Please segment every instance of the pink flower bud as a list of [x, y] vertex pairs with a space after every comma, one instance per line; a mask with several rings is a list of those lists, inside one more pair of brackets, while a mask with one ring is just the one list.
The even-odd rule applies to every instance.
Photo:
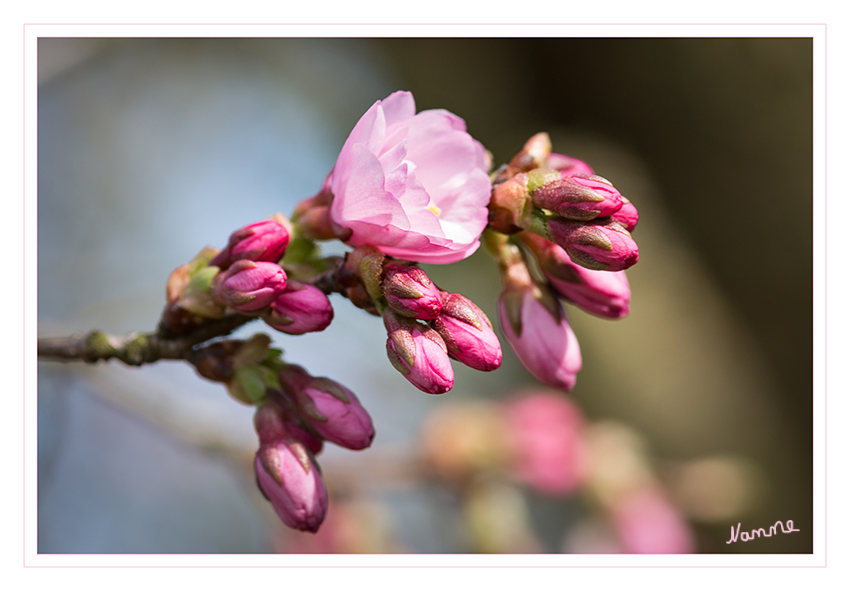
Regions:
[[414, 266], [402, 266], [390, 264], [384, 267], [384, 275], [382, 290], [390, 307], [400, 315], [426, 320], [438, 317], [443, 304], [440, 291], [423, 270]]
[[583, 174], [590, 175], [594, 174], [593, 169], [586, 163], [576, 158], [557, 153], [551, 153], [546, 162], [546, 168], [554, 169], [563, 173], [561, 174], [570, 175]]
[[541, 269], [551, 284], [560, 295], [592, 314], [608, 318], [622, 318], [629, 314], [630, 294], [630, 287], [624, 271], [615, 272], [590, 270], [575, 264], [561, 247], [537, 235], [526, 233], [522, 235], [523, 241], [535, 252]]
[[581, 460], [582, 452], [582, 439], [581, 432], [584, 422], [582, 414], [577, 405], [564, 395], [550, 392], [537, 392], [507, 404], [505, 414], [512, 444], [514, 448], [512, 470], [516, 477], [543, 493], [560, 495], [570, 493], [578, 487], [582, 474]]
[[322, 377], [314, 377], [301, 367], [296, 365], [285, 365], [278, 374], [282, 386], [293, 398], [303, 419], [324, 439], [348, 449], [359, 450], [369, 447], [375, 435], [375, 431], [370, 417], [352, 392], [335, 381]]
[[557, 299], [545, 287], [533, 283], [529, 277], [525, 284], [514, 282], [507, 283], [499, 298], [500, 323], [510, 345], [525, 368], [538, 380], [553, 387], [567, 391], [572, 389], [576, 380], [576, 375], [581, 368], [581, 355], [578, 342]]
[[493, 371], [501, 365], [502, 353], [500, 343], [487, 316], [470, 300], [459, 294], [445, 293], [441, 315], [434, 321], [434, 327], [445, 342], [449, 355], [468, 366], [481, 371]]
[[532, 193], [532, 198], [535, 206], [549, 210], [565, 218], [586, 221], [599, 217], [611, 216], [622, 207], [622, 196], [608, 180], [595, 175], [564, 175], [561, 179], [550, 182], [535, 189]]
[[259, 407], [254, 420], [261, 444], [256, 456], [255, 465], [258, 486], [263, 494], [271, 503], [276, 513], [287, 526], [304, 531], [316, 532], [324, 519], [328, 503], [327, 492], [317, 465], [302, 443], [298, 441], [286, 430], [280, 411], [270, 404]]
[[332, 320], [335, 313], [328, 297], [322, 291], [315, 287], [295, 280], [289, 279], [283, 292], [278, 294], [276, 299], [270, 304], [268, 312], [263, 317], [266, 323], [277, 330], [292, 335], [297, 335], [325, 330]]
[[214, 299], [227, 306], [241, 312], [252, 312], [260, 310], [273, 302], [284, 290], [286, 286], [286, 275], [284, 271], [279, 265], [269, 262], [257, 262], [246, 260], [235, 261], [226, 271], [217, 274], [212, 283], [211, 292]]
[[566, 250], [573, 262], [591, 270], [618, 271], [626, 269], [637, 263], [639, 256], [638, 247], [627, 230], [617, 222], [609, 220], [605, 223], [594, 223], [571, 221], [555, 217], [548, 220], [547, 229], [551, 240]]
[[383, 316], [388, 333], [387, 354], [391, 363], [405, 378], [422, 391], [431, 394], [441, 394], [451, 389], [455, 380], [445, 342], [436, 331], [415, 321], [398, 315], [388, 308]]
[[622, 208], [612, 215], [611, 218], [622, 225], [627, 231], [632, 232], [638, 223], [639, 216], [637, 208], [627, 199], [624, 196], [622, 199], [623, 203]]
[[238, 260], [244, 260], [276, 262], [283, 256], [290, 239], [290, 231], [283, 222], [287, 220], [280, 215], [277, 219], [266, 219], [246, 226], [230, 235], [228, 244], [209, 264], [225, 269]]

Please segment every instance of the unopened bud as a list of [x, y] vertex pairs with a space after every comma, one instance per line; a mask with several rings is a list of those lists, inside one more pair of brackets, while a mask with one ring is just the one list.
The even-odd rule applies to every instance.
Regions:
[[285, 365], [278, 374], [283, 388], [292, 397], [299, 409], [302, 419], [309, 423], [310, 427], [326, 440], [351, 450], [359, 450], [369, 447], [375, 435], [375, 431], [370, 417], [357, 398], [352, 392], [340, 384], [328, 378], [312, 376], [301, 367], [296, 365]]
[[297, 335], [324, 330], [332, 321], [334, 314], [333, 308], [329, 299], [322, 291], [312, 285], [289, 279], [283, 292], [278, 294], [276, 299], [270, 304], [268, 312], [263, 315], [263, 319], [268, 325], [277, 330], [288, 334]]
[[246, 260], [241, 260], [234, 263], [224, 272], [218, 274], [212, 282], [211, 291], [212, 296], [220, 303], [241, 312], [253, 312], [263, 309], [274, 301], [286, 287], [286, 275], [284, 271], [279, 265], [269, 262], [257, 262]]
[[390, 307], [401, 315], [425, 320], [437, 318], [443, 305], [441, 292], [420, 267], [389, 264], [384, 267], [384, 277], [382, 287], [383, 293]]
[[228, 244], [209, 264], [225, 269], [238, 260], [246, 260], [272, 262], [276, 262], [281, 259], [289, 243], [290, 235], [289, 223], [284, 216], [278, 213], [275, 217], [250, 224], [231, 234]]
[[574, 263], [562, 248], [546, 239], [530, 233], [522, 233], [522, 239], [536, 255], [541, 269], [550, 283], [561, 296], [592, 314], [608, 318], [622, 318], [629, 314], [630, 294], [630, 287], [624, 271], [611, 272], [590, 270]]
[[494, 187], [489, 206], [489, 225], [499, 232], [505, 234], [513, 234], [529, 227], [531, 222], [532, 208], [532, 202], [529, 193], [529, 175], [525, 173], [519, 173]]
[[611, 216], [622, 207], [622, 196], [607, 179], [594, 175], [567, 175], [541, 186], [532, 192], [532, 198], [535, 206], [549, 210], [565, 218], [576, 220], [586, 221], [599, 217]]
[[576, 380], [576, 375], [581, 368], [581, 355], [578, 342], [557, 299], [546, 288], [533, 281], [528, 271], [515, 266], [505, 272], [505, 286], [499, 298], [500, 323], [510, 345], [525, 368], [538, 380], [553, 387], [567, 391], [571, 390]]
[[519, 171], [527, 172], [534, 169], [543, 167], [550, 155], [551, 151], [551, 141], [547, 133], [538, 133], [528, 140], [521, 151], [511, 160], [510, 167]]
[[459, 294], [444, 293], [442, 312], [434, 322], [434, 327], [443, 339], [451, 357], [474, 369], [482, 371], [493, 371], [501, 365], [502, 353], [500, 343], [487, 316], [469, 299]]
[[445, 342], [436, 331], [413, 320], [398, 315], [390, 309], [386, 309], [383, 316], [388, 333], [387, 354], [391, 363], [405, 378], [422, 391], [431, 394], [441, 394], [451, 389], [455, 380]]
[[255, 417], [255, 423], [261, 444], [256, 456], [255, 467], [258, 485], [262, 493], [270, 502], [276, 513], [287, 526], [304, 531], [316, 532], [324, 519], [328, 503], [327, 492], [317, 465], [302, 443], [286, 429], [281, 412], [269, 403], [259, 408]]
[[607, 219], [607, 223], [580, 222], [555, 217], [548, 219], [547, 226], [550, 240], [561, 246], [575, 263], [592, 270], [617, 271], [626, 269], [637, 263], [639, 256], [638, 247], [627, 230], [618, 223]]

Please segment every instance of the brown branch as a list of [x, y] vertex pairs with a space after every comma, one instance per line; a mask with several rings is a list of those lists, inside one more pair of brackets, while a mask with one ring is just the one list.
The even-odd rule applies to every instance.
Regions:
[[241, 326], [255, 319], [254, 317], [234, 314], [218, 319], [209, 321], [199, 325], [189, 333], [178, 336], [167, 336], [161, 328], [153, 333], [132, 332], [117, 337], [96, 329], [87, 333], [57, 338], [43, 338], [38, 340], [38, 357], [64, 361], [83, 361], [89, 363], [116, 358], [128, 365], [137, 366], [165, 359], [185, 359], [195, 345], [205, 342], [211, 339], [229, 334]]
[[[97, 329], [65, 337], [38, 339], [38, 358], [62, 361], [83, 361], [89, 363], [117, 359], [128, 365], [138, 366], [166, 359], [189, 359], [195, 346], [215, 338], [225, 336], [258, 317], [239, 314], [230, 314], [218, 319], [201, 319], [170, 303], [165, 309], [157, 329], [149, 333], [133, 332], [117, 336]], [[314, 285], [326, 293], [344, 293], [342, 258], [338, 257], [327, 257], [327, 270], [303, 281]]]

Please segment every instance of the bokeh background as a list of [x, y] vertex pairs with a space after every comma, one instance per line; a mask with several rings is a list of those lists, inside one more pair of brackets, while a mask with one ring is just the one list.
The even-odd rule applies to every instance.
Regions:
[[[555, 150], [586, 160], [639, 207], [641, 261], [628, 272], [633, 292], [631, 316], [613, 323], [572, 310], [569, 315], [582, 347], [584, 367], [572, 396], [590, 422], [620, 426], [640, 442], [653, 472], [693, 531], [695, 552], [812, 552], [812, 43], [810, 39], [83, 39], [41, 38], [38, 45], [38, 336], [58, 336], [97, 327], [113, 333], [154, 329], [163, 304], [165, 278], [206, 245], [222, 247], [231, 231], [278, 211], [289, 214], [297, 201], [316, 193], [353, 124], [372, 103], [399, 89], [412, 90], [419, 109], [446, 108], [464, 118], [470, 132], [504, 163], [536, 132], [549, 131]], [[425, 419], [448, 405], [500, 399], [535, 384], [506, 346], [503, 368], [487, 375], [457, 367], [455, 390], [435, 398], [412, 388], [386, 361], [382, 323], [333, 295], [337, 318], [325, 333], [295, 337], [273, 335], [288, 359], [350, 386], [371, 413], [378, 433], [373, 448], [361, 453], [329, 448], [319, 457], [330, 488], [336, 488], [346, 542], [318, 544], [283, 528], [255, 488], [250, 459], [256, 446], [249, 409], [229, 399], [222, 387], [199, 379], [190, 367], [168, 361], [145, 368], [39, 362], [38, 386], [38, 549], [40, 553], [248, 553], [318, 551], [444, 553], [486, 551], [582, 552], [613, 551], [584, 498], [552, 499], [512, 485], [500, 510], [513, 506], [533, 539], [526, 546], [486, 546], [460, 527], [465, 506], [451, 486], [417, 475], [418, 434]], [[443, 289], [465, 293], [494, 318], [499, 274], [485, 252], [457, 265], [426, 268]], [[728, 545], [730, 526], [761, 527], [792, 518], [800, 533]]]

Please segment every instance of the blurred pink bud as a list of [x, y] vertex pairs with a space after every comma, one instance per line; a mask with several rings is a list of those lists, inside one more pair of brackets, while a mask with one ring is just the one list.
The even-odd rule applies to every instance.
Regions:
[[256, 455], [255, 466], [258, 486], [263, 494], [271, 503], [276, 513], [287, 526], [304, 531], [316, 532], [324, 519], [328, 502], [327, 492], [317, 465], [302, 443], [296, 440], [285, 428], [280, 411], [270, 404], [259, 407], [255, 416], [255, 425], [260, 438], [260, 448]]
[[239, 260], [234, 263], [225, 271], [218, 274], [213, 280], [211, 287], [211, 293], [214, 299], [227, 306], [241, 312], [252, 312], [260, 310], [273, 302], [284, 290], [286, 286], [286, 275], [284, 271], [279, 265], [269, 262], [257, 262], [246, 260]]
[[589, 270], [574, 263], [562, 248], [546, 239], [530, 233], [525, 233], [522, 240], [531, 247], [537, 257], [541, 269], [551, 284], [560, 295], [592, 314], [608, 318], [622, 318], [629, 314], [630, 290], [628, 280], [624, 271], [611, 272]]
[[638, 262], [639, 254], [637, 245], [627, 230], [618, 223], [609, 219], [606, 223], [580, 222], [555, 217], [548, 219], [547, 226], [550, 240], [561, 246], [575, 263], [592, 270], [613, 271], [625, 270]]
[[328, 297], [319, 289], [311, 285], [294, 280], [289, 279], [283, 292], [278, 294], [276, 299], [270, 304], [269, 311], [263, 317], [266, 323], [277, 330], [288, 334], [297, 335], [325, 330], [332, 320], [335, 312]]
[[437, 318], [443, 305], [440, 291], [423, 270], [414, 266], [402, 266], [390, 264], [384, 267], [384, 275], [382, 290], [390, 307], [400, 315], [426, 320]]
[[474, 369], [482, 371], [493, 371], [501, 365], [502, 353], [500, 343], [487, 316], [470, 300], [460, 294], [444, 293], [442, 312], [433, 324], [435, 329], [443, 339], [451, 357]]
[[266, 219], [246, 226], [230, 235], [228, 244], [209, 264], [225, 269], [238, 260], [246, 260], [272, 262], [280, 261], [290, 241], [290, 232], [286, 225], [288, 222], [283, 216], [278, 214], [277, 219]]
[[572, 175], [581, 174], [590, 175], [594, 174], [593, 169], [586, 163], [581, 160], [565, 155], [557, 153], [551, 153], [546, 162], [546, 168], [554, 169], [565, 175]]
[[487, 161], [483, 146], [468, 134], [463, 120], [446, 110], [430, 110], [416, 114], [413, 96], [408, 92], [396, 92], [382, 101], [377, 101], [360, 119], [346, 141], [335, 164], [331, 185], [333, 196], [329, 214], [340, 238], [352, 246], [374, 245], [387, 255], [411, 261], [442, 264], [456, 262], [470, 256], [479, 246], [479, 238], [487, 223], [490, 186]]
[[388, 333], [387, 346], [387, 355], [394, 368], [416, 387], [429, 394], [440, 394], [446, 392], [452, 388], [454, 381], [453, 371], [445, 343], [436, 331], [413, 320], [398, 315], [390, 309], [386, 309], [383, 316]]
[[572, 389], [582, 365], [579, 344], [559, 302], [547, 289], [532, 282], [530, 278], [526, 284], [506, 284], [499, 298], [500, 324], [512, 348], [523, 365], [535, 378], [547, 385], [567, 391]]
[[610, 216], [613, 220], [621, 224], [627, 231], [632, 232], [638, 223], [639, 217], [637, 208], [627, 199], [624, 196], [622, 199], [623, 203], [622, 208]]
[[581, 430], [584, 423], [583, 415], [575, 403], [562, 394], [547, 392], [537, 392], [507, 404], [506, 415], [510, 436], [514, 449], [512, 467], [516, 477], [543, 493], [559, 495], [573, 492], [580, 484], [582, 445]]
[[594, 175], [566, 175], [559, 179], [536, 188], [532, 193], [532, 198], [535, 206], [549, 210], [563, 217], [575, 220], [588, 221], [595, 218], [610, 216], [619, 210], [622, 205], [622, 196], [607, 179]]
[[661, 491], [654, 488], [647, 488], [639, 490], [623, 499], [613, 509], [613, 520], [627, 553], [654, 554], [691, 553], [695, 550], [693, 535], [685, 520], [667, 499]]
[[357, 398], [351, 391], [333, 380], [322, 377], [314, 377], [301, 367], [296, 365], [285, 365], [278, 374], [283, 389], [292, 396], [300, 412], [301, 417], [324, 439], [348, 449], [357, 450], [369, 447], [375, 435], [375, 431], [370, 417]]

